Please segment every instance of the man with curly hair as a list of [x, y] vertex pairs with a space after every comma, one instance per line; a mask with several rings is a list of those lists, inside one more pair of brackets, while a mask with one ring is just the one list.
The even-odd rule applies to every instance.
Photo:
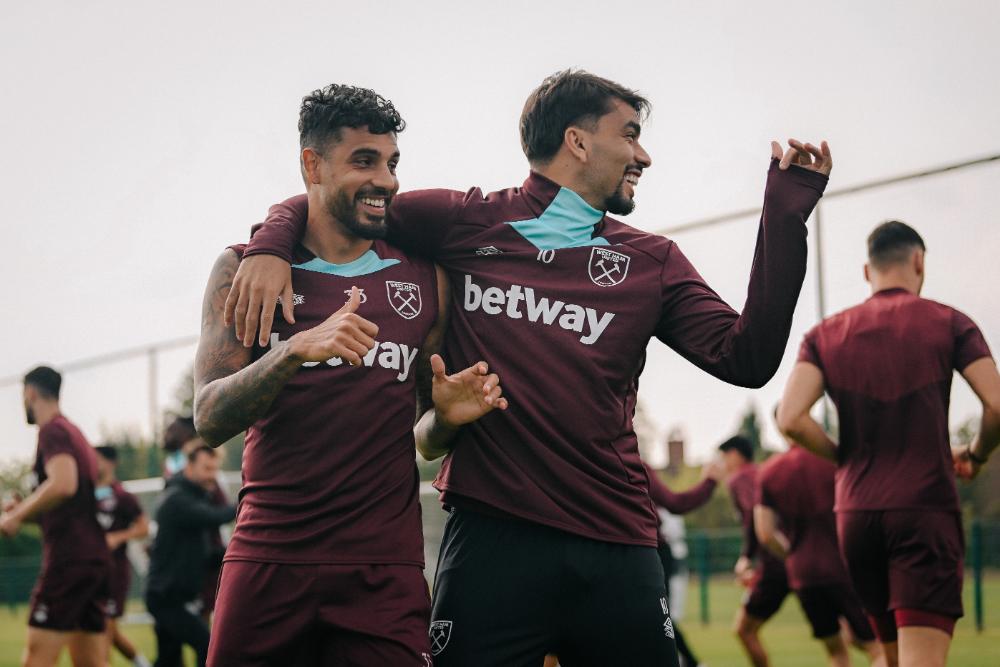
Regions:
[[[216, 262], [205, 293], [202, 330], [195, 366], [195, 425], [203, 439], [214, 447], [247, 428], [239, 517], [223, 563], [209, 656], [211, 665], [359, 664], [425, 667], [430, 664], [428, 587], [423, 576], [423, 542], [414, 446], [440, 448], [460, 425], [504, 404], [497, 377], [479, 362], [450, 377], [436, 355], [448, 302], [447, 284], [431, 262], [410, 256], [385, 242], [385, 212], [397, 190], [398, 134], [405, 125], [392, 103], [368, 89], [333, 84], [304, 97], [300, 114], [300, 166], [311, 206], [304, 237], [294, 250], [293, 278], [280, 303], [269, 302], [269, 311], [283, 307], [288, 321], [278, 321], [271, 336], [251, 349], [243, 345], [223, 322], [223, 306], [245, 248], [227, 248]], [[415, 444], [415, 415], [425, 415]]]

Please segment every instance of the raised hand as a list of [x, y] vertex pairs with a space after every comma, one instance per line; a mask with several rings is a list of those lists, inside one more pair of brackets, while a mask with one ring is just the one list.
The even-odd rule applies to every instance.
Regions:
[[360, 303], [360, 294], [357, 287], [352, 287], [350, 298], [346, 304], [322, 323], [313, 328], [294, 334], [288, 341], [288, 352], [301, 361], [323, 362], [335, 357], [341, 358], [352, 365], [358, 366], [362, 365], [362, 359], [375, 345], [375, 337], [378, 333], [378, 326], [360, 316], [356, 312]]
[[507, 398], [503, 398], [499, 378], [496, 374], [490, 374], [487, 363], [483, 361], [452, 375], [447, 374], [444, 362], [440, 355], [435, 354], [429, 359], [433, 373], [432, 386], [432, 396], [438, 419], [446, 426], [457, 427], [476, 420], [495, 409], [505, 410], [508, 406]]
[[786, 170], [792, 165], [827, 175], [831, 173], [833, 164], [830, 150], [826, 141], [822, 141], [819, 147], [809, 143], [803, 143], [795, 139], [789, 139], [789, 148], [783, 151], [779, 142], [771, 141], [772, 158], [779, 160], [779, 169]]
[[224, 324], [228, 327], [235, 323], [236, 337], [247, 347], [252, 347], [259, 323], [259, 342], [262, 347], [267, 345], [274, 317], [274, 307], [280, 294], [284, 319], [289, 323], [294, 323], [293, 304], [294, 295], [292, 289], [290, 264], [283, 259], [270, 255], [253, 255], [240, 262], [224, 307]]

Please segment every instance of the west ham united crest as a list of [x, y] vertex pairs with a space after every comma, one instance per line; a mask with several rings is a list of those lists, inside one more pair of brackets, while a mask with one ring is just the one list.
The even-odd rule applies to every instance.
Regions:
[[393, 281], [386, 281], [389, 303], [398, 314], [405, 319], [409, 320], [419, 315], [422, 305], [419, 286], [413, 283]]
[[597, 285], [603, 287], [610, 287], [620, 284], [626, 277], [630, 262], [630, 257], [619, 252], [600, 247], [593, 247], [591, 254], [588, 269], [591, 280]]
[[445, 621], [435, 621], [431, 623], [429, 633], [432, 654], [436, 656], [444, 650], [448, 643], [452, 628], [452, 621], [443, 620]]

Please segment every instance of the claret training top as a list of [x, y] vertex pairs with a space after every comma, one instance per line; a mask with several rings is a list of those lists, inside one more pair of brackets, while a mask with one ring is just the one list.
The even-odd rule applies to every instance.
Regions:
[[[453, 299], [444, 353], [450, 368], [463, 368], [483, 358], [499, 376], [511, 407], [489, 414], [461, 430], [436, 482], [445, 504], [516, 517], [595, 539], [622, 543], [656, 546], [657, 519], [648, 492], [648, 478], [640, 460], [632, 421], [647, 342], [655, 336], [693, 363], [727, 383], [757, 387], [772, 377], [782, 357], [806, 265], [806, 219], [826, 186], [827, 176], [795, 167], [782, 172], [774, 161], [769, 172], [759, 234], [745, 308], [738, 314], [712, 291], [672, 240], [633, 228], [589, 206], [579, 195], [533, 172], [522, 186], [484, 195], [481, 191], [422, 190], [396, 195], [388, 211], [389, 243], [435, 260], [449, 275]], [[292, 261], [291, 250], [304, 231], [307, 203], [302, 195], [272, 207], [268, 220], [252, 238], [246, 254], [271, 253]]]

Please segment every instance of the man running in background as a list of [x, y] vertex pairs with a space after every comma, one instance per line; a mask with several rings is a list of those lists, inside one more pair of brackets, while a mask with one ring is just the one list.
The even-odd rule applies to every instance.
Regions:
[[63, 647], [68, 646], [74, 666], [105, 667], [105, 612], [109, 594], [110, 558], [103, 530], [98, 522], [95, 492], [97, 477], [97, 456], [79, 429], [60, 413], [59, 400], [62, 379], [58, 371], [41, 365], [25, 375], [23, 396], [27, 423], [40, 427], [34, 471], [38, 484], [35, 490], [20, 503], [6, 508], [0, 518], [0, 532], [9, 537], [16, 535], [24, 521], [36, 521], [41, 525], [43, 548], [42, 568], [30, 600], [28, 637], [22, 664], [26, 667], [50, 667], [56, 665]]
[[[205, 294], [202, 331], [195, 368], [195, 417], [199, 433], [214, 446], [247, 428], [239, 518], [223, 566], [210, 653], [211, 665], [357, 664], [425, 667], [430, 664], [428, 587], [423, 575], [423, 542], [414, 445], [426, 453], [441, 448], [460, 425], [506, 405], [496, 378], [480, 363], [449, 377], [439, 356], [430, 356], [439, 346], [447, 312], [448, 286], [431, 262], [412, 257], [384, 242], [386, 209], [398, 189], [396, 136], [405, 125], [390, 101], [367, 89], [332, 84], [303, 98], [300, 116], [301, 168], [310, 203], [306, 235], [296, 249], [292, 288], [282, 305], [294, 305], [294, 324], [280, 322], [265, 345], [246, 349], [223, 322], [224, 304], [244, 249], [226, 249], [216, 262]], [[425, 412], [417, 443], [414, 436], [415, 415]]]
[[109, 658], [110, 648], [114, 648], [137, 667], [150, 667], [150, 663], [120, 631], [117, 620], [123, 616], [132, 576], [132, 571], [126, 550], [129, 541], [143, 539], [149, 534], [149, 522], [136, 497], [124, 489], [116, 477], [117, 449], [112, 446], [97, 446], [95, 450], [97, 457], [98, 485], [95, 491], [98, 513], [98, 522], [106, 532], [106, 541], [111, 554], [110, 597], [107, 608], [107, 631]]
[[786, 570], [783, 561], [767, 550], [760, 549], [754, 525], [754, 507], [757, 490], [758, 467], [753, 461], [753, 447], [749, 440], [741, 436], [734, 436], [719, 445], [727, 471], [727, 483], [732, 501], [743, 525], [743, 542], [740, 555], [734, 567], [734, 572], [739, 582], [748, 589], [738, 610], [734, 623], [735, 632], [754, 667], [766, 667], [770, 664], [767, 652], [760, 639], [760, 628], [778, 612], [789, 592]]
[[[956, 620], [963, 615], [962, 590], [964, 543], [954, 471], [972, 477], [1000, 442], [1000, 376], [981, 331], [969, 318], [954, 308], [920, 297], [925, 275], [925, 244], [917, 232], [903, 222], [891, 221], [878, 225], [869, 237], [865, 276], [871, 286], [871, 298], [823, 321], [806, 334], [779, 408], [778, 425], [786, 437], [837, 463], [835, 502], [840, 549], [849, 574], [891, 663], [897, 654], [902, 666], [944, 666]], [[948, 408], [953, 371], [959, 371], [983, 403], [980, 433], [971, 446], [953, 454], [949, 445]], [[833, 441], [808, 412], [826, 390], [839, 414], [839, 443]]]
[[840, 557], [833, 510], [835, 465], [818, 457], [789, 440], [789, 450], [771, 457], [758, 468], [754, 521], [757, 538], [762, 546], [785, 561], [789, 584], [794, 591], [811, 626], [814, 637], [822, 643], [828, 654], [831, 667], [850, 667], [851, 661], [841, 630], [841, 618], [847, 621], [853, 643], [868, 654], [873, 665], [885, 665], [885, 660]]
[[[650, 103], [635, 91], [584, 71], [564, 71], [546, 79], [528, 98], [521, 119], [521, 140], [531, 171], [523, 186], [498, 192], [427, 190], [396, 195], [387, 210], [388, 241], [436, 260], [447, 272], [455, 294], [444, 352], [451, 365], [461, 368], [487, 356], [513, 398], [509, 411], [492, 413], [458, 432], [435, 484], [451, 512], [445, 531], [435, 585], [431, 638], [436, 665], [507, 665], [540, 662], [546, 652], [557, 653], [563, 665], [677, 664], [657, 546], [657, 522], [632, 426], [638, 379], [653, 335], [708, 372], [735, 385], [762, 386], [779, 365], [806, 267], [805, 221], [825, 187], [831, 164], [829, 148], [794, 143], [786, 154], [773, 143], [757, 253], [743, 314], [737, 313], [710, 289], [672, 241], [628, 226], [606, 215], [630, 213], [641, 174], [652, 162], [638, 139]], [[289, 265], [314, 204], [299, 196], [272, 208], [270, 219], [252, 239], [228, 304], [244, 343], [268, 339], [276, 296], [289, 299]]]

